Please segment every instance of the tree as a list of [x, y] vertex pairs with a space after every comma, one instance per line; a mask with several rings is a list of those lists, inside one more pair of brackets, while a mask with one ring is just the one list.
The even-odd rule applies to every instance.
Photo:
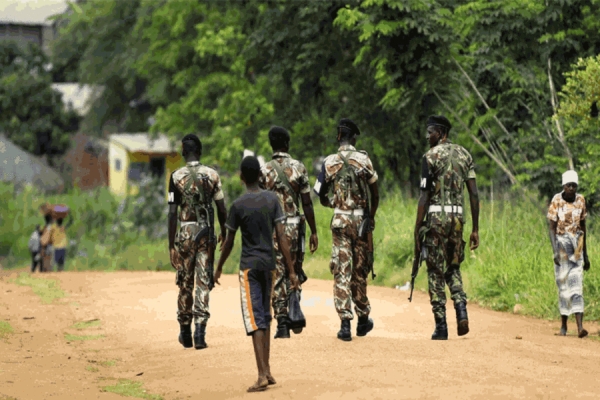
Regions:
[[70, 135], [78, 130], [79, 117], [73, 110], [66, 110], [60, 93], [51, 88], [52, 79], [51, 74], [47, 69], [48, 61], [39, 47], [33, 44], [21, 49], [15, 42], [0, 41], [0, 132], [4, 133], [10, 140], [22, 148], [37, 155], [48, 155], [51, 163], [53, 154], [61, 154], [68, 148]]

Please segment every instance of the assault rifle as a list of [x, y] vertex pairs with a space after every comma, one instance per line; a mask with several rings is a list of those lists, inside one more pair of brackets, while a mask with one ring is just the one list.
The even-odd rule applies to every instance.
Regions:
[[420, 251], [415, 258], [413, 262], [411, 277], [411, 284], [410, 282], [411, 287], [409, 301], [410, 303], [412, 300], [412, 298], [415, 280], [417, 276], [418, 272], [419, 269], [422, 262], [422, 251]]
[[363, 238], [367, 243], [367, 267], [370, 269], [373, 281], [377, 276], [374, 272], [374, 257], [373, 234], [373, 222], [374, 222], [370, 215], [370, 205], [369, 196], [366, 189], [363, 192], [365, 196], [366, 200], [366, 207], [365, 212], [367, 213], [363, 218], [362, 222], [359, 226], [358, 233], [359, 237]]
[[296, 262], [294, 268], [300, 284], [302, 284], [307, 281], [308, 278], [303, 269], [303, 264], [305, 252], [305, 243], [306, 227], [306, 223], [305, 216], [301, 214], [300, 221], [298, 227], [298, 246], [296, 257]]

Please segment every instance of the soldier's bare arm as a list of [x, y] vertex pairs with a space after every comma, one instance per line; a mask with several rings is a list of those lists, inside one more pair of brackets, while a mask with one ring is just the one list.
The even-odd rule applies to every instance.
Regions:
[[429, 190], [421, 190], [418, 205], [417, 212], [417, 216], [415, 224], [414, 236], [415, 246], [415, 258], [421, 251], [421, 244], [419, 238], [419, 230], [421, 229], [430, 201], [430, 194]]
[[375, 216], [378, 208], [379, 202], [379, 197], [377, 181], [374, 182], [370, 184], [369, 183], [369, 188], [371, 196], [371, 202], [370, 206], [371, 206], [370, 212], [370, 216], [372, 220], [373, 224], [372, 226], [374, 229], [375, 225]]
[[306, 217], [307, 222], [311, 230], [311, 235], [309, 240], [311, 253], [314, 253], [318, 248], [318, 237], [316, 227], [313, 204], [309, 193], [302, 193], [301, 195], [303, 210]]
[[291, 284], [291, 289], [295, 290], [299, 289], [299, 282], [297, 278], [292, 260], [290, 249], [290, 245], [289, 241], [287, 237], [284, 233], [284, 223], [275, 223], [275, 229], [277, 238], [279, 246], [284, 257], [286, 263], [288, 267], [288, 273]]
[[479, 201], [478, 192], [475, 179], [468, 179], [466, 182], [470, 200], [470, 206], [471, 210], [472, 222], [473, 226], [472, 231], [470, 238], [470, 249], [475, 250], [479, 245], [478, 227], [479, 217]]
[[227, 212], [224, 199], [219, 200], [215, 201], [217, 208], [217, 216], [220, 224], [221, 232], [218, 238], [218, 242], [221, 243], [220, 251], [223, 251], [224, 240], [226, 236], [227, 232], [225, 225], [227, 218]]
[[174, 204], [169, 204], [168, 221], [168, 232], [169, 248], [170, 258], [171, 264], [173, 268], [177, 269], [176, 256], [177, 258], [176, 251], [174, 245], [175, 240], [175, 236], [177, 228], [178, 205]]
[[221, 252], [216, 271], [214, 277], [215, 283], [220, 285], [218, 280], [222, 273], [222, 268], [229, 256], [233, 247], [236, 231], [227, 230], [227, 236], [222, 246]]

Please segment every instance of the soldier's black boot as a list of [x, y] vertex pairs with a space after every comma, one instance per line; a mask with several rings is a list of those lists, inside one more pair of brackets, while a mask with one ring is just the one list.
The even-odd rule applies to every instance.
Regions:
[[191, 324], [187, 324], [187, 325], [180, 324], [180, 328], [179, 341], [185, 348], [189, 348], [193, 347], [192, 335], [191, 328]]
[[456, 316], [457, 320], [457, 326], [458, 336], [462, 336], [467, 334], [469, 332], [468, 317], [466, 306], [466, 302], [455, 303]]
[[367, 316], [363, 316], [365, 317], [359, 317], [357, 327], [357, 336], [364, 336], [373, 329], [374, 325], [374, 321]]
[[290, 338], [290, 335], [289, 320], [287, 317], [283, 316], [284, 317], [278, 317], [277, 319], [278, 323], [276, 333], [274, 337], [275, 339], [280, 338]]
[[350, 320], [342, 320], [341, 323], [341, 328], [337, 335], [338, 339], [340, 339], [344, 341], [351, 341], [351, 324]]
[[206, 326], [205, 324], [197, 323], [195, 325], [195, 330], [193, 339], [194, 339], [195, 348], [198, 349], [203, 349], [207, 347], [207, 343], [205, 342]]
[[434, 333], [432, 335], [431, 339], [434, 340], [447, 340], [448, 338], [448, 332], [446, 320], [445, 316], [441, 317], [443, 318], [436, 317], [435, 319], [436, 325]]

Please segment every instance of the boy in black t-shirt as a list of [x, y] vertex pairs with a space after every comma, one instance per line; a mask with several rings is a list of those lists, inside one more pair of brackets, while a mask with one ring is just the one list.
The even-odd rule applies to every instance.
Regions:
[[274, 193], [259, 189], [258, 182], [260, 165], [256, 157], [249, 156], [243, 159], [241, 166], [241, 178], [248, 191], [233, 202], [225, 225], [228, 231], [215, 274], [215, 283], [219, 284], [222, 268], [232, 249], [236, 232], [239, 227], [242, 233], [242, 249], [239, 274], [242, 312], [247, 335], [252, 336], [258, 371], [258, 381], [248, 388], [248, 392], [265, 391], [268, 386], [276, 383], [270, 371], [269, 359], [270, 341], [270, 323], [272, 319], [270, 308], [270, 302], [272, 286], [272, 272], [275, 268], [275, 260], [272, 237], [273, 229], [276, 230], [278, 240], [288, 267], [292, 290], [298, 289], [299, 283], [291, 263], [290, 246], [284, 234], [283, 225], [285, 218], [277, 197]]

